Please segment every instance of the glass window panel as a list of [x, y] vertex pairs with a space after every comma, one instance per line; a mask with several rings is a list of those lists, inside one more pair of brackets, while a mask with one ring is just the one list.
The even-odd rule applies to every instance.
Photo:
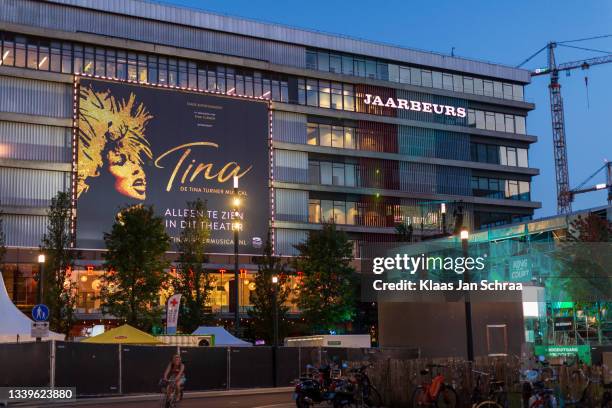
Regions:
[[272, 99], [272, 91], [271, 82], [269, 78], [262, 78], [262, 85], [263, 97], [267, 99]]
[[341, 110], [342, 108], [343, 94], [342, 88], [342, 84], [340, 83], [332, 83], [331, 108], [333, 109], [337, 109]]
[[[188, 65], [188, 84], [189, 88], [196, 89], [197, 89], [197, 67], [195, 62], [189, 62]], [[150, 79], [149, 77], [149, 82], [154, 82]]]
[[327, 185], [331, 185], [333, 182], [333, 180], [332, 163], [328, 162], [321, 162], [320, 164], [321, 178], [321, 184]]
[[479, 189], [484, 190], [488, 190], [489, 188], [488, 178], [484, 177], [480, 177], [478, 181], [479, 181]]
[[312, 184], [316, 185], [320, 184], [320, 166], [319, 162], [310, 161], [308, 165], [308, 167], [309, 183]]
[[312, 145], [318, 145], [318, 126], [317, 124], [309, 123], [307, 126], [307, 144]]
[[344, 84], [343, 87], [343, 109], [349, 111], [354, 111], [355, 109], [355, 98], [354, 89], [353, 85]]
[[330, 83], [326, 81], [320, 81], [319, 84], [319, 106], [323, 108], [330, 108]]
[[410, 70], [411, 84], [416, 85], [421, 85], [421, 80], [420, 69], [416, 68], [410, 68]]
[[355, 165], [350, 164], [346, 164], [345, 167], [345, 184], [346, 186], [355, 187], [356, 185], [356, 180], [355, 173], [356, 169]]
[[357, 224], [356, 223], [357, 211], [357, 207], [355, 202], [346, 202], [346, 224], [353, 225]]
[[[254, 95], [253, 86], [253, 80], [252, 76], [248, 75], [245, 75], [245, 95], [248, 96], [252, 96]], [[278, 80], [277, 82], [277, 87], [278, 85]], [[216, 89], [216, 85], [215, 83], [215, 87]], [[273, 88], [274, 90], [274, 86], [273, 84]]]
[[37, 45], [34, 43], [28, 43], [27, 46], [27, 67], [31, 69], [37, 69], [38, 67]]
[[356, 76], [365, 77], [366, 73], [365, 60], [356, 58], [354, 58], [354, 75]]
[[377, 64], [375, 60], [368, 59], [367, 61], [366, 59], [366, 77], [374, 79], [376, 79], [377, 71]]
[[526, 181], [519, 181], [519, 191], [520, 195], [519, 199], [525, 201], [529, 201], [530, 199], [530, 183]]
[[332, 146], [332, 133], [331, 126], [329, 125], [325, 125], [321, 124], [320, 126], [319, 124], [319, 135], [320, 137], [319, 141], [321, 146]]
[[501, 132], [505, 132], [506, 128], [505, 127], [505, 123], [504, 114], [499, 113], [495, 113], [495, 130]]
[[388, 67], [389, 81], [394, 82], [400, 82], [399, 75], [399, 66], [395, 64], [389, 64]]
[[512, 84], [504, 83], [503, 84], [503, 98], [505, 99], [512, 100], [513, 98], [513, 93], [512, 95], [513, 88]]
[[499, 164], [499, 155], [498, 157], [499, 149], [494, 145], [487, 145], [487, 162], [490, 163], [495, 164]]
[[355, 129], [351, 127], [344, 127], [344, 146], [345, 148], [354, 149], [355, 147]]
[[38, 53], [39, 51], [38, 60], [38, 69], [41, 70], [48, 71], [50, 68], [50, 62], [49, 47], [41, 45], [39, 47]]
[[334, 201], [334, 222], [337, 224], [345, 224], [346, 222], [346, 205], [344, 201]]
[[505, 131], [510, 133], [514, 133], [515, 129], [514, 128], [514, 116], [512, 115], [505, 115]]
[[311, 223], [320, 223], [321, 221], [321, 207], [320, 200], [313, 199], [309, 199], [308, 222]]
[[[148, 81], [147, 72], [148, 74], [147, 65], [147, 56], [143, 54], [139, 54], [138, 57], [138, 81], [142, 83], [147, 83]], [[185, 74], [185, 84], [180, 86], [184, 86], [186, 87], [187, 85], [186, 81], [187, 77]]]
[[342, 73], [346, 75], [353, 75], [354, 71], [353, 64], [353, 60], [352, 56], [344, 55], [342, 57]]
[[333, 207], [333, 201], [329, 200], [321, 200], [321, 221], [324, 222], [329, 222], [334, 220]]
[[399, 82], [409, 84], [410, 82], [410, 69], [405, 67], [399, 67]]
[[326, 52], [321, 51], [317, 53], [317, 65], [319, 70], [324, 71], [329, 71], [329, 54]]
[[507, 165], [507, 151], [505, 146], [501, 146], [499, 147], [500, 159], [500, 164], [503, 165]]
[[72, 45], [69, 43], [63, 43], [62, 46], [62, 63], [61, 72], [64, 73], [71, 73], [73, 72], [72, 67]]
[[[132, 53], [128, 53], [128, 80], [136, 81], [137, 79], [137, 67], [136, 54]], [[86, 72], [86, 67], [85, 65], [84, 71]], [[176, 75], [175, 73], [174, 79], [176, 79]], [[172, 85], [176, 85], [175, 81]], [[175, 68], [176, 70], [176, 65]]]
[[282, 80], [281, 82], [280, 80], [281, 92], [281, 102], [289, 103], [289, 97], [288, 95], [289, 93], [288, 87], [288, 83], [286, 80]]
[[476, 127], [476, 115], [474, 110], [472, 109], [468, 109], [468, 126], [471, 127]]
[[514, 100], [523, 101], [524, 96], [523, 93], [523, 86], [514, 84], [513, 87], [513, 96]]
[[316, 70], [317, 68], [317, 54], [316, 52], [307, 50], [306, 53], [306, 68]]
[[473, 94], [474, 92], [474, 82], [473, 78], [469, 77], [465, 77], [463, 78], [464, 88], [464, 92], [467, 93]]
[[92, 47], [86, 47], [85, 46], [84, 51], [83, 73], [89, 74], [93, 74], [94, 70], [94, 51]]
[[20, 67], [25, 67], [26, 61], [26, 42], [25, 38], [21, 37], [16, 37], [15, 46], [15, 66]]
[[[147, 72], [148, 79], [150, 83], [155, 83], [155, 84], [159, 83], [157, 57], [153, 55], [149, 55], [148, 58], [148, 74]], [[108, 62], [107, 64], [107, 72], [108, 70]], [[197, 89], [197, 84], [196, 87]]]
[[389, 81], [389, 71], [388, 64], [379, 62], [377, 64], [377, 79], [385, 81]]
[[236, 87], [235, 93], [238, 95], [244, 95], [245, 93], [245, 88], [244, 77], [242, 74], [236, 73], [235, 78], [235, 89]]
[[471, 182], [472, 189], [478, 189], [479, 183], [479, 178], [477, 177], [472, 177], [472, 184]]
[[476, 128], [483, 129], [484, 129], [486, 128], [485, 123], [485, 116], [484, 111], [477, 110], [476, 112], [475, 110], [476, 122]]
[[515, 116], [515, 130], [517, 134], [526, 134], [526, 132], [525, 117], [519, 116]]
[[305, 80], [303, 79], [298, 79], [298, 104], [303, 105], [307, 104], [306, 103], [306, 89]]
[[422, 86], [431, 87], [432, 87], [432, 75], [431, 71], [426, 70], [422, 70], [421, 72], [422, 80]]
[[344, 140], [344, 131], [343, 127], [339, 126], [333, 126], [332, 131], [332, 147], [343, 148], [344, 146], [343, 142]]
[[[169, 59], [168, 68], [168, 84], [172, 86], [176, 86], [178, 82], [178, 72], [177, 61], [174, 59]], [[129, 75], [129, 53], [128, 55], [128, 77]]]
[[53, 72], [61, 72], [61, 44], [56, 42], [51, 43], [50, 58], [50, 70]]
[[484, 95], [487, 96], [493, 96], [493, 83], [494, 82], [485, 80], [483, 81], [484, 89]]
[[463, 92], [463, 79], [461, 75], [453, 75], [453, 90], [456, 92]]
[[443, 78], [443, 89], [452, 90], [453, 90], [453, 78], [451, 74], [447, 74], [443, 73], [442, 80]]
[[[235, 74], [235, 70], [232, 68], [227, 68], [226, 71], [226, 86], [227, 90], [226, 93], [229, 94], [235, 94], [236, 92]], [[269, 80], [268, 81], [268, 85], [267, 90], [265, 89], [263, 90], [265, 96], [266, 91], [270, 91]], [[267, 97], [270, 98], [270, 96]]]
[[105, 61], [105, 50], [100, 48], [96, 48], [95, 55], [95, 66], [94, 70], [96, 75], [103, 76], [105, 75], [106, 62]]
[[477, 144], [478, 160], [480, 162], [486, 162], [487, 160], [487, 146], [484, 144], [479, 144], [481, 143]]
[[529, 167], [528, 160], [528, 150], [526, 149], [521, 148], [517, 148], [517, 165], [520, 167]]
[[438, 89], [442, 89], [442, 73], [437, 71], [435, 71], [432, 73], [433, 87]]
[[306, 85], [306, 96], [307, 104], [310, 106], [318, 106], [318, 82], [315, 80], [308, 79]]
[[484, 93], [483, 88], [483, 80], [478, 78], [474, 78], [474, 94], [481, 95], [485, 94]]
[[516, 166], [517, 164], [517, 155], [516, 148], [512, 147], [507, 147], [506, 152], [507, 150], [507, 165], [512, 166]]
[[343, 163], [337, 164], [339, 163], [336, 163], [332, 165], [332, 183], [333, 185], [344, 186], [345, 184], [345, 167]]
[[0, 65], [14, 66], [15, 60], [15, 45], [13, 41], [7, 40], [5, 37], [2, 51], [2, 55], [0, 55]]
[[488, 130], [495, 130], [495, 114], [491, 112], [485, 112], [485, 128]]
[[[127, 79], [127, 64], [126, 53], [123, 51], [117, 51], [117, 78], [122, 79]], [[167, 63], [166, 59], [160, 58], [159, 79], [160, 83], [166, 83], [167, 77]], [[162, 60], [164, 61], [164, 65], [162, 67]], [[76, 59], [74, 63], [76, 64]], [[161, 71], [163, 67], [163, 72]], [[76, 72], [76, 65], [75, 69]]]
[[[217, 66], [217, 88], [219, 92], [226, 93], [227, 90], [226, 85], [225, 71], [225, 67], [221, 66]], [[199, 86], [203, 86], [203, 84]], [[261, 92], [260, 90], [260, 94], [261, 96]]]
[[330, 54], [330, 64], [329, 68], [330, 72], [337, 73], [341, 73], [342, 71], [342, 60], [340, 55], [336, 54]]
[[275, 79], [271, 81], [272, 89], [272, 100], [276, 101], [280, 101], [280, 81], [279, 81]]
[[497, 81], [496, 81], [493, 83], [494, 87], [494, 97], [499, 98], [503, 98], [503, 90], [502, 83]]

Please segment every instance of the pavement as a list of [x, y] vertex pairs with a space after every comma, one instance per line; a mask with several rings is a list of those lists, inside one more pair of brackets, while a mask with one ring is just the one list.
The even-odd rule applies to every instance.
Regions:
[[[292, 397], [293, 387], [272, 388], [241, 390], [197, 392], [186, 392], [182, 401], [178, 404], [177, 408], [193, 408], [197, 407], [216, 408], [284, 408], [295, 407]], [[81, 406], [91, 408], [102, 407], [106, 408], [113, 407], [141, 408], [160, 407], [161, 399], [161, 394], [148, 394], [144, 395], [133, 395], [117, 397], [84, 398], [73, 401], [60, 403], [42, 403], [38, 402], [28, 403], [10, 404], [9, 407], [31, 408], [38, 407], [46, 407], [60, 408]]]

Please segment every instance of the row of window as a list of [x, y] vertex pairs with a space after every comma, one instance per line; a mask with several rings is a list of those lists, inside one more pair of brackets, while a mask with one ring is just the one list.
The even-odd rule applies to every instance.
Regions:
[[473, 176], [472, 179], [472, 192], [474, 196], [481, 197], [501, 199], [508, 199], [526, 201], [530, 201], [530, 183], [526, 181], [509, 180], [494, 178]]
[[328, 200], [310, 199], [308, 209], [308, 223], [315, 223], [328, 222], [332, 220], [337, 224], [356, 225], [358, 211], [356, 202], [332, 200]]
[[490, 112], [472, 109], [468, 109], [468, 126], [477, 128], [502, 132], [521, 134], [526, 134], [526, 118], [523, 116]]
[[476, 229], [485, 229], [508, 224], [528, 221], [532, 219], [532, 216], [526, 215], [519, 215], [504, 213], [486, 212], [478, 211], [474, 213], [474, 224]]
[[333, 109], [351, 111], [355, 111], [355, 93], [353, 85], [313, 79], [298, 79], [298, 104], [316, 107]]
[[312, 123], [307, 123], [307, 144], [311, 145], [331, 147], [350, 149], [356, 149], [356, 128], [345, 126], [333, 126], [324, 124]]
[[513, 100], [524, 101], [523, 85], [481, 79], [473, 77], [398, 65], [354, 55], [330, 53], [326, 51], [320, 51], [308, 50], [306, 57], [307, 68], [318, 70], [387, 81], [441, 89]]
[[327, 161], [309, 161], [309, 166], [308, 170], [309, 174], [309, 184], [324, 185], [347, 186], [352, 187], [359, 186], [359, 169], [358, 165], [352, 164], [325, 162]]
[[471, 160], [473, 161], [486, 163], [499, 164], [508, 166], [529, 167], [528, 162], [528, 149], [522, 148], [510, 147], [479, 143], [471, 143]]

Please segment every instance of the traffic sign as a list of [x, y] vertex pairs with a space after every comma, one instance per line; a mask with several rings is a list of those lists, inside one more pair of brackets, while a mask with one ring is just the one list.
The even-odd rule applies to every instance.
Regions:
[[37, 322], [32, 322], [31, 331], [31, 337], [36, 338], [41, 338], [48, 337], [49, 335], [49, 322], [43, 321], [35, 321]]
[[39, 322], [43, 321], [47, 321], [49, 317], [49, 309], [46, 305], [42, 304], [37, 304], [32, 310], [32, 317], [35, 321]]

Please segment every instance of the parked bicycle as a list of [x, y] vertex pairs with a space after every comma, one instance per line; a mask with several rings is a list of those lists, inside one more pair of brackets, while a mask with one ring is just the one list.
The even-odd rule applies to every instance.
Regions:
[[378, 390], [373, 386], [369, 377], [367, 374], [367, 370], [372, 367], [372, 364], [367, 364], [351, 370], [350, 373], [350, 380], [355, 386], [355, 402], [354, 406], [369, 408], [381, 407], [383, 404], [382, 398]]
[[[508, 396], [505, 387], [504, 381], [497, 380], [488, 373], [476, 370], [472, 370], [476, 375], [476, 381], [475, 386], [472, 392], [471, 400], [473, 408], [508, 408]], [[482, 379], [484, 376], [488, 379], [485, 384]]]
[[434, 377], [432, 369], [438, 369], [446, 367], [445, 365], [431, 364], [425, 369], [420, 372], [422, 376], [429, 375], [429, 382], [424, 382], [415, 389], [412, 396], [412, 407], [454, 408], [459, 406], [459, 399], [457, 394], [453, 387], [445, 382], [445, 377], [439, 371]]

